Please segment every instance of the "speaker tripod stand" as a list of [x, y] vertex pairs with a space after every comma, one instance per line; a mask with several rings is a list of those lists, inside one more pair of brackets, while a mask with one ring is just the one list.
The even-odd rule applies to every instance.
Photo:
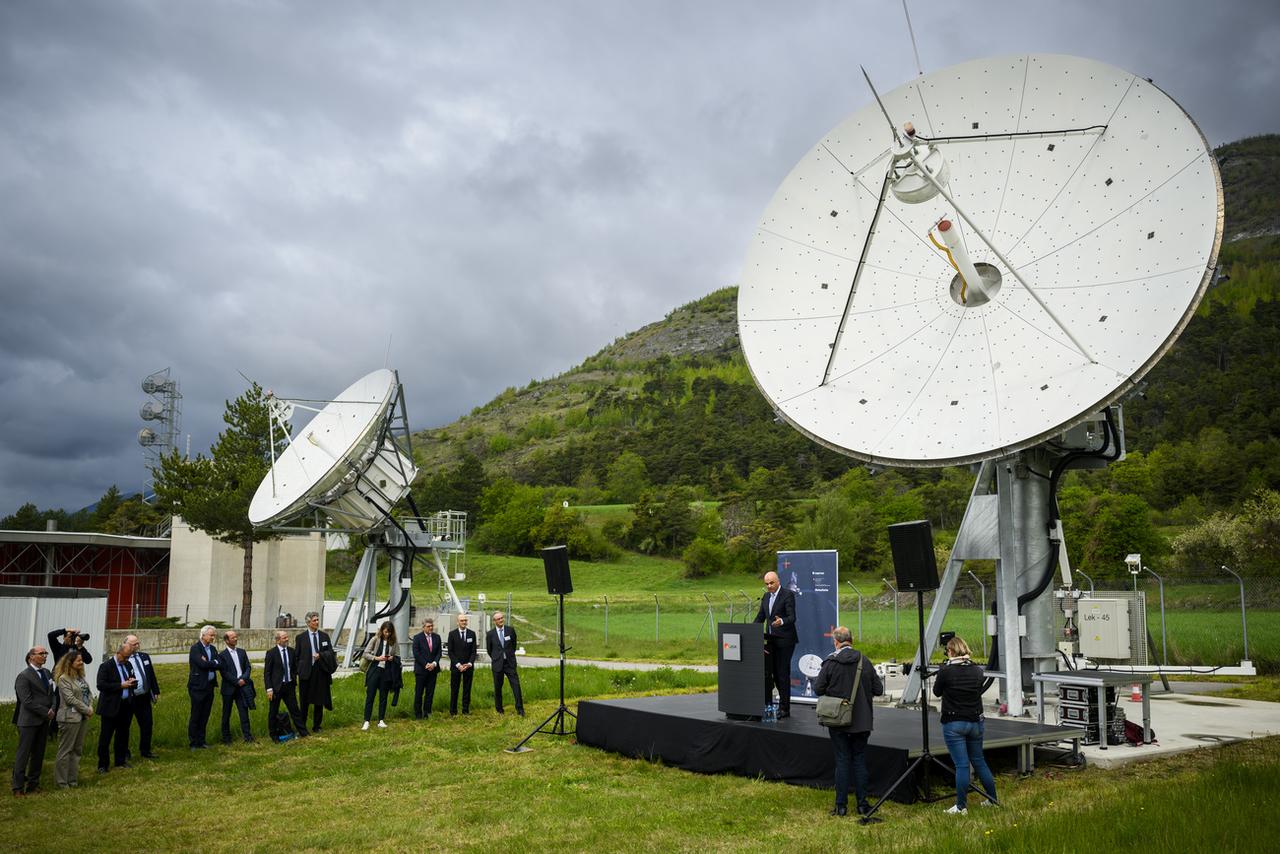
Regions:
[[[559, 592], [558, 597], [559, 616], [558, 627], [560, 686], [559, 707], [514, 747], [508, 748], [505, 752], [516, 753], [529, 751], [524, 745], [540, 732], [555, 735], [568, 735], [576, 732], [576, 717], [565, 705], [565, 679], [566, 653], [569, 649], [565, 646], [564, 623], [564, 592]], [[575, 725], [574, 730], [567, 730], [566, 717], [574, 719]]]
[[[927, 681], [930, 674], [927, 662], [923, 660], [925, 648], [923, 590], [916, 589], [920, 660], [919, 662], [921, 686], [919, 697], [922, 743], [921, 754], [910, 763], [903, 773], [860, 820], [863, 825], [881, 821], [875, 815], [883, 805], [903, 783], [919, 774], [921, 800], [929, 803], [946, 798], [945, 794], [934, 796], [930, 782], [930, 770], [935, 766], [948, 774], [950, 779], [954, 780], [956, 770], [931, 752], [928, 726]], [[968, 789], [991, 801], [989, 796], [971, 782]]]

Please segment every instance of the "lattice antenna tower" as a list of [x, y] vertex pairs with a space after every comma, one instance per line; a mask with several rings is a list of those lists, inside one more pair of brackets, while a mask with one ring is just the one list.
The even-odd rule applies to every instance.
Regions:
[[160, 458], [176, 449], [181, 429], [181, 405], [182, 397], [177, 380], [171, 376], [169, 367], [146, 376], [141, 383], [141, 389], [151, 398], [140, 407], [140, 417], [151, 425], [142, 428], [138, 434], [138, 442], [143, 447], [145, 468], [144, 485], [144, 495], [150, 498], [154, 493], [154, 478], [153, 471], [159, 464]]

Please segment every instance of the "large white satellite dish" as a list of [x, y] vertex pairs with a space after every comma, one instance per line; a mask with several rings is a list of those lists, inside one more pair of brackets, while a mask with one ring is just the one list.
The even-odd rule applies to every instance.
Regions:
[[[786, 177], [764, 214], [748, 254], [738, 297], [742, 348], [757, 384], [781, 416], [815, 441], [868, 462], [905, 466], [938, 466], [998, 458], [1038, 444], [1124, 396], [1169, 348], [1191, 317], [1211, 278], [1222, 234], [1222, 192], [1216, 162], [1196, 124], [1169, 96], [1147, 80], [1097, 61], [1058, 55], [1024, 55], [973, 61], [918, 77], [853, 114], [823, 138]], [[968, 261], [952, 266], [937, 227], [944, 218]], [[914, 123], [919, 137], [895, 136], [885, 114], [899, 125]], [[964, 269], [978, 277], [962, 300]]]
[[[793, 169], [772, 199], [750, 247], [739, 293], [741, 344], [754, 379], [780, 415], [816, 442], [871, 463], [914, 467], [983, 462], [936, 595], [916, 664], [927, 661], [966, 559], [996, 561], [996, 640], [987, 675], [1000, 679], [1010, 714], [1019, 715], [1031, 675], [1057, 666], [1053, 580], [1059, 572], [1066, 590], [1072, 582], [1055, 495], [1061, 476], [1070, 466], [1118, 460], [1124, 444], [1116, 405], [1172, 345], [1195, 311], [1214, 271], [1224, 220], [1218, 164], [1194, 122], [1171, 98], [1147, 80], [1093, 60], [1051, 54], [975, 60], [917, 78], [869, 104], [831, 131]], [[917, 665], [901, 697], [906, 701], [921, 689]]]
[[394, 371], [381, 369], [360, 378], [329, 403], [292, 440], [258, 488], [249, 506], [249, 521], [256, 526], [278, 525], [312, 509], [322, 510], [337, 526], [364, 531], [376, 526], [408, 492], [418, 470], [411, 457], [402, 451], [388, 434], [394, 407], [399, 399], [400, 384]]

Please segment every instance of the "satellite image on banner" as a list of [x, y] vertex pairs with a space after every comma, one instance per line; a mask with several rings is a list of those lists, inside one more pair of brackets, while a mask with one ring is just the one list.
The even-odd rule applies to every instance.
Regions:
[[796, 623], [798, 642], [792, 664], [792, 698], [803, 702], [817, 702], [811, 683], [818, 673], [822, 662], [831, 651], [831, 632], [838, 624], [838, 552], [834, 550], [778, 551], [776, 570], [782, 585], [796, 595]]

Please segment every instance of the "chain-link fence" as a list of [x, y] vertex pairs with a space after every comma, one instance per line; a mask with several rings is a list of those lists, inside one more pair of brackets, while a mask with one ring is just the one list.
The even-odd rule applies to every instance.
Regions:
[[[1280, 670], [1280, 580], [1185, 575], [1156, 577], [1146, 573], [1137, 578], [1137, 588], [1146, 594], [1147, 630], [1152, 639], [1151, 660], [1170, 664], [1227, 665], [1249, 658], [1262, 670]], [[565, 598], [565, 636], [571, 658], [713, 663], [716, 656], [716, 625], [720, 622], [749, 622], [754, 618], [760, 598], [744, 589], [681, 593], [572, 594]], [[893, 594], [893, 579], [860, 579], [842, 583], [839, 601], [841, 623], [849, 627], [858, 646], [877, 659], [910, 658], [916, 646], [915, 594]], [[556, 597], [526, 593], [489, 595], [483, 605], [474, 597], [465, 597], [474, 616], [472, 624], [483, 636], [493, 610], [506, 610], [528, 655], [557, 656], [558, 607]], [[997, 594], [994, 578], [966, 573], [956, 587], [943, 628], [966, 637], [973, 649], [986, 651], [985, 618]], [[1134, 578], [1127, 575], [1076, 579], [1080, 590], [1133, 590]], [[926, 612], [933, 607], [934, 593], [924, 594]], [[1163, 580], [1164, 608], [1159, 589]]]

